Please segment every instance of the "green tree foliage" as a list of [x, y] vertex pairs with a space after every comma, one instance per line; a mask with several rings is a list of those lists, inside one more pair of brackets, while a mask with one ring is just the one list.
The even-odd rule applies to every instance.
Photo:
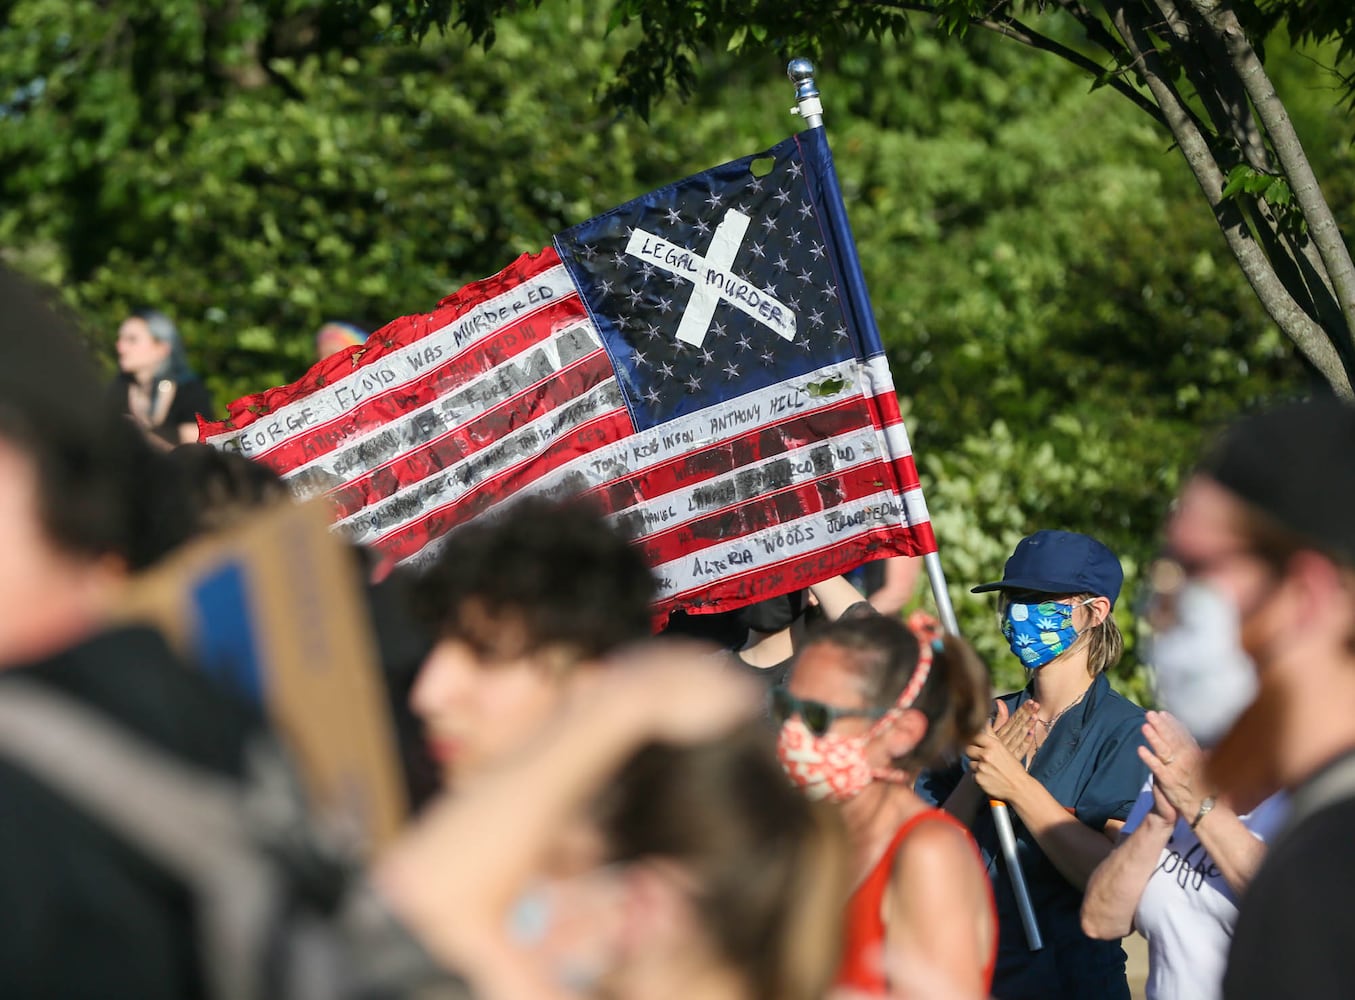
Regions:
[[[598, 99], [641, 31], [639, 24], [606, 32], [605, 11], [585, 3], [554, 3], [493, 24], [498, 37], [488, 53], [457, 31], [402, 43], [385, 7], [345, 11], [316, 2], [214, 4], [123, 0], [16, 0], [0, 8], [9, 45], [0, 50], [0, 236], [6, 258], [62, 287], [108, 356], [117, 320], [138, 305], [160, 306], [178, 319], [219, 402], [299, 377], [312, 359], [312, 333], [328, 317], [376, 326], [400, 314], [428, 309], [442, 296], [544, 245], [552, 233], [665, 182], [777, 141], [794, 125], [781, 57], [753, 49], [708, 52], [687, 103], [655, 104], [647, 123], [608, 109]], [[1248, 290], [1159, 129], [1106, 87], [1089, 96], [1081, 70], [981, 33], [959, 41], [928, 31], [908, 31], [888, 47], [860, 39], [835, 50], [821, 73], [830, 131], [866, 273], [908, 419], [961, 622], [1010, 686], [1020, 680], [993, 626], [990, 604], [966, 588], [996, 575], [1018, 537], [1039, 527], [1063, 526], [1103, 536], [1134, 569], [1150, 558], [1163, 508], [1205, 428], [1252, 400], [1304, 387], [1301, 363]], [[1271, 65], [1321, 172], [1350, 177], [1347, 137], [1315, 62], [1272, 46]], [[1339, 213], [1353, 204], [1349, 180], [1330, 193]], [[1120, 682], [1143, 693], [1131, 661]], [[1132, 611], [1132, 580], [1120, 614]]]
[[[1239, 266], [1269, 315], [1336, 391], [1350, 397], [1355, 369], [1355, 265], [1297, 134], [1262, 62], [1263, 40], [1281, 25], [1306, 42], [1336, 40], [1347, 57], [1355, 44], [1355, 22], [1347, 0], [862, 0], [808, 0], [792, 4], [755, 0], [611, 0], [610, 25], [639, 27], [640, 34], [619, 62], [609, 98], [644, 112], [670, 86], [688, 93], [697, 79], [705, 52], [725, 47], [747, 53], [805, 54], [850, 49], [855, 42], [896, 43], [915, 29], [915, 12], [929, 13], [942, 31], [960, 36], [977, 28], [1058, 55], [1090, 77], [1094, 86], [1117, 90], [1169, 133], [1183, 154]], [[395, 6], [399, 23], [416, 34], [453, 23], [491, 45], [497, 16], [521, 8], [520, 0], [403, 0]]]
[[[25, 268], [63, 286], [110, 344], [118, 319], [139, 305], [161, 306], [181, 321], [195, 360], [221, 400], [294, 379], [313, 361], [312, 334], [325, 319], [338, 318], [371, 328], [405, 312], [426, 309], [463, 283], [495, 272], [520, 253], [540, 250], [553, 232], [684, 170], [674, 128], [643, 138], [593, 101], [597, 66], [621, 51], [579, 7], [505, 28], [492, 56], [460, 40], [401, 47], [380, 42], [381, 12], [338, 18], [331, 4], [307, 0], [221, 5], [178, 0], [160, 3], [24, 0], [6, 7], [5, 39], [15, 42], [0, 54], [0, 94], [9, 94], [0, 135], [0, 239]], [[693, 135], [698, 143], [720, 126], [714, 120]]]
[[[899, 58], [842, 57], [822, 84], [840, 172], [895, 379], [909, 401], [908, 419], [961, 628], [976, 642], [1006, 687], [1020, 683], [1019, 671], [993, 626], [991, 599], [968, 595], [968, 585], [1000, 576], [1003, 562], [1021, 536], [1042, 527], [1063, 527], [1098, 535], [1122, 555], [1130, 576], [1117, 614], [1133, 645], [1137, 569], [1152, 558], [1165, 505], [1210, 428], [1267, 396], [1304, 389], [1306, 381], [1290, 343], [1268, 322], [1211, 226], [1194, 211], [1198, 195], [1149, 123], [1107, 90], [1087, 95], [1075, 68], [1054, 59], [1037, 60], [995, 38], [975, 37], [963, 45], [924, 33], [912, 33], [899, 43]], [[1329, 94], [1309, 89], [1319, 74], [1307, 60], [1285, 60], [1296, 72], [1297, 103], [1324, 144], [1322, 166], [1346, 162], [1339, 121], [1325, 117]], [[1143, 698], [1144, 681], [1131, 654], [1119, 680]]]

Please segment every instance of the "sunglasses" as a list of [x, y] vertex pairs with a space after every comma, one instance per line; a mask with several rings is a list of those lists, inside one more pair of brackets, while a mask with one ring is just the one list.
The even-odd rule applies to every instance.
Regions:
[[816, 736], [824, 736], [837, 719], [858, 717], [878, 720], [886, 713], [887, 709], [849, 709], [828, 705], [817, 701], [800, 699], [791, 694], [786, 688], [778, 686], [771, 689], [770, 696], [772, 716], [779, 725], [797, 713], [808, 729]]

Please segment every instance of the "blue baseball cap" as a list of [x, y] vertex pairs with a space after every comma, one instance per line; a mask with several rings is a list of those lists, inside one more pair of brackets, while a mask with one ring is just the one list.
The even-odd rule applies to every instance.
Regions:
[[1092, 537], [1079, 533], [1057, 530], [1040, 530], [1022, 539], [1005, 565], [1003, 579], [973, 587], [972, 594], [998, 590], [1016, 590], [1055, 594], [1071, 594], [1086, 593], [1109, 598], [1113, 608], [1123, 584], [1123, 570], [1118, 559], [1110, 549]]

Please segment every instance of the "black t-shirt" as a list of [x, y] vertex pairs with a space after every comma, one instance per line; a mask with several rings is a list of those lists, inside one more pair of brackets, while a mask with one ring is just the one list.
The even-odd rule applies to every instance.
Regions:
[[731, 650], [740, 648], [747, 639], [750, 630], [763, 633], [774, 633], [793, 624], [805, 612], [807, 591], [796, 591], [729, 611], [704, 614], [689, 614], [682, 610], [674, 611], [661, 634], [691, 638], [711, 642]]
[[413, 578], [406, 572], [398, 570], [380, 583], [367, 585], [366, 594], [399, 755], [412, 811], [417, 811], [438, 793], [441, 787], [439, 768], [428, 751], [422, 724], [411, 709], [410, 697], [421, 668], [433, 645], [433, 638], [424, 624], [411, 613]]
[[[0, 896], [7, 913], [0, 939], [0, 995], [8, 999], [136, 997], [142, 1000], [186, 1000], [205, 995], [196, 950], [192, 896], [185, 887], [22, 768], [0, 758]], [[105, 633], [38, 664], [0, 671], [0, 686], [15, 676], [50, 687], [130, 729], [138, 737], [196, 767], [232, 776], [242, 774], [244, 746], [261, 723], [253, 712], [176, 659], [156, 632], [134, 627]]]
[[1327, 1000], [1351, 997], [1355, 974], [1355, 913], [1351, 907], [1352, 888], [1355, 884], [1355, 853], [1352, 849], [1352, 832], [1355, 828], [1355, 799], [1344, 799], [1317, 812], [1277, 838], [1241, 902], [1224, 981], [1224, 1000], [1270, 1000], [1281, 997]]
[[[152, 433], [169, 443], [175, 445], [179, 444], [178, 428], [185, 424], [196, 424], [199, 414], [210, 421], [213, 417], [213, 402], [204, 384], [196, 378], [190, 378], [173, 384], [173, 396], [162, 422], [150, 429]], [[109, 389], [110, 404], [118, 414], [130, 414], [128, 392], [131, 382], [130, 377], [122, 374]]]

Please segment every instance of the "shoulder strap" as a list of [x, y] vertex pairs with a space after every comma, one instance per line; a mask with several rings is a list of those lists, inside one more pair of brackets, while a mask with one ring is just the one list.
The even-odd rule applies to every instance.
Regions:
[[212, 996], [224, 1000], [264, 996], [261, 962], [279, 889], [267, 863], [253, 847], [241, 789], [217, 775], [180, 762], [77, 701], [21, 678], [8, 678], [0, 688], [0, 754], [37, 777], [193, 888], [199, 903], [198, 918]]
[[916, 813], [897, 828], [881, 855], [861, 882], [862, 886], [872, 881], [879, 881], [881, 887], [889, 883], [898, 853], [907, 837], [920, 825], [931, 820], [950, 820], [961, 829], [965, 828], [941, 809], [927, 808]]

